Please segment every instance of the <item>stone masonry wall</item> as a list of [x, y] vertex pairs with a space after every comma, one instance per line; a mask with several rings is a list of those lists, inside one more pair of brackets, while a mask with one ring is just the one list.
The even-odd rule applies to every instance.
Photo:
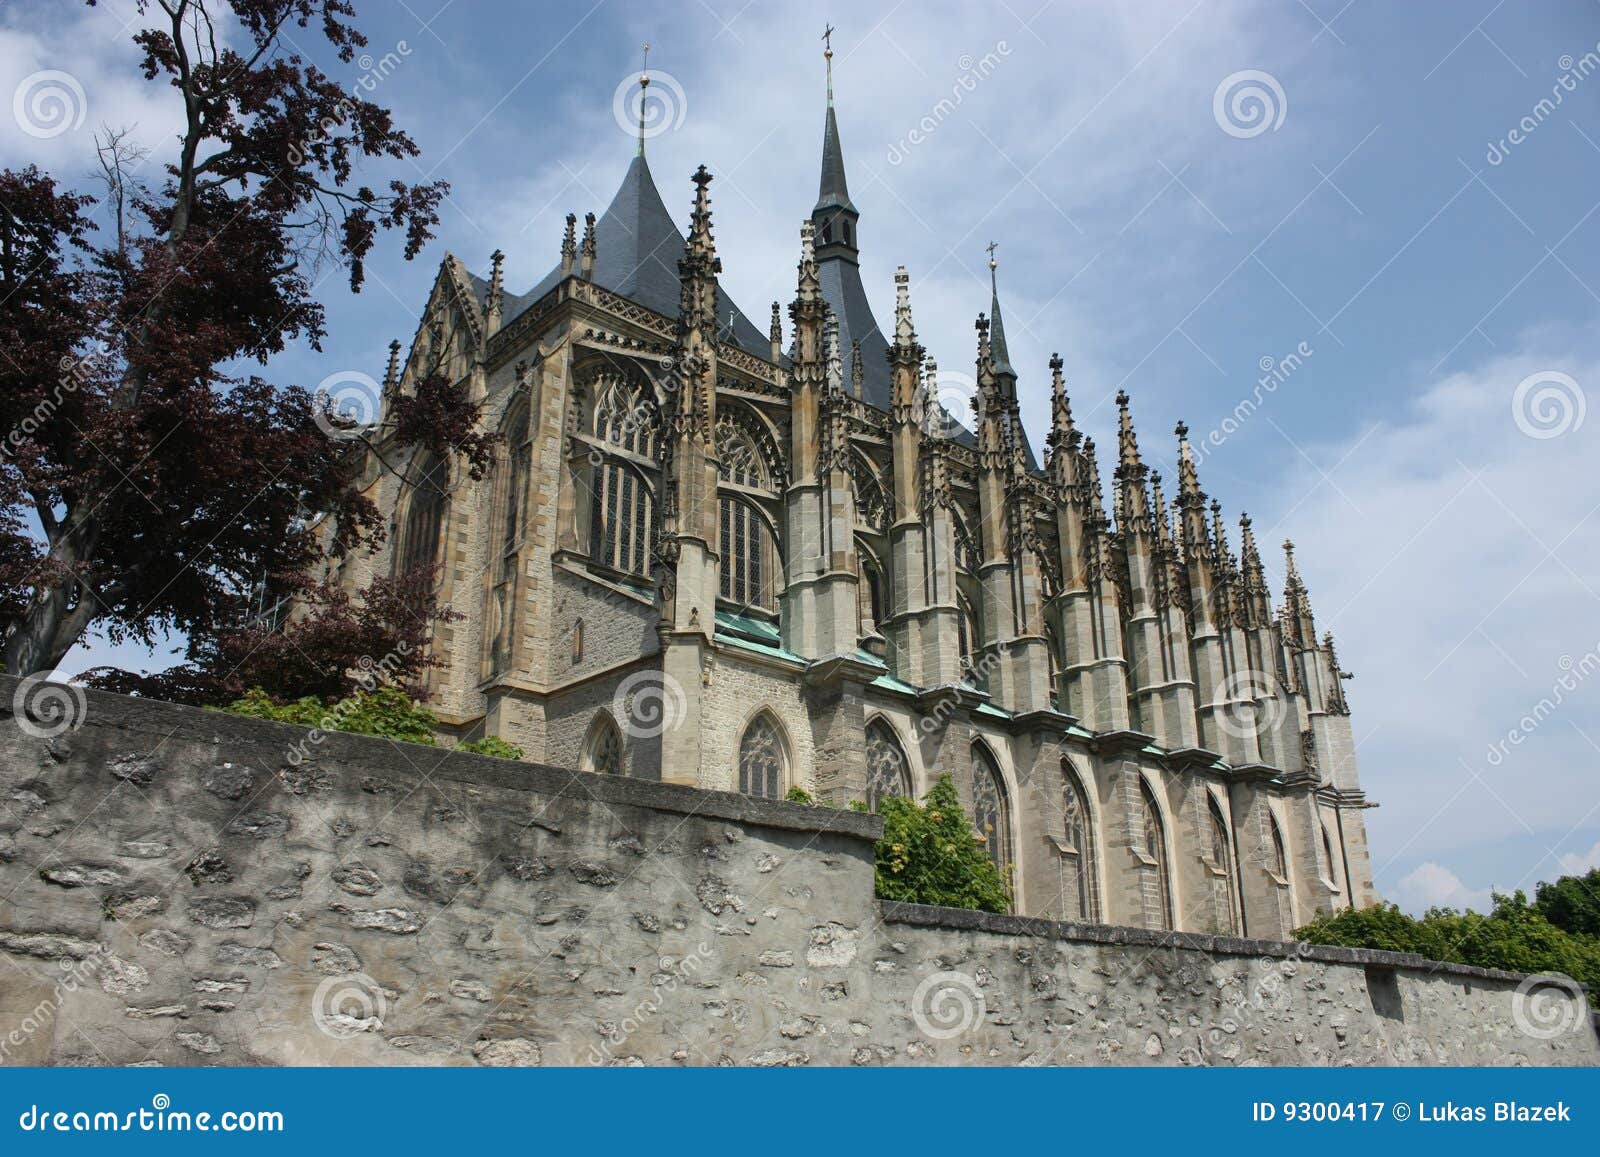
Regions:
[[[1578, 1005], [1530, 1019], [1516, 997], [1519, 978], [1377, 953], [1040, 922], [875, 902], [870, 867], [877, 817], [336, 735], [96, 693], [0, 682], [0, 1058], [7, 1064], [894, 1064], [1597, 1063], [1600, 1049]], [[74, 727], [27, 713], [43, 692], [57, 693]]]

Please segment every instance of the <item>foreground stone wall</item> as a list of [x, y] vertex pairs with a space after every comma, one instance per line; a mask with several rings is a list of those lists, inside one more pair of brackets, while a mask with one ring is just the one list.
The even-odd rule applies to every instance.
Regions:
[[[1600, 1052], [1586, 1013], [1549, 996], [1532, 1016], [1515, 977], [1377, 953], [1053, 924], [876, 902], [871, 895], [876, 817], [503, 761], [344, 735], [316, 740], [302, 729], [106, 695], [63, 693], [72, 728], [20, 714], [0, 720], [0, 1057], [8, 1064], [893, 1064], [1596, 1063]], [[0, 678], [0, 715], [16, 702], [17, 681]]]

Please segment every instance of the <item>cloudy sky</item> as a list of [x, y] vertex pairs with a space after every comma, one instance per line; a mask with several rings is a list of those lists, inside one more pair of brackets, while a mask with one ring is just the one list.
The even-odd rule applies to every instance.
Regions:
[[[299, 348], [271, 367], [276, 379], [313, 384], [343, 370], [380, 374], [389, 340], [410, 341], [433, 269], [447, 249], [481, 271], [502, 247], [510, 289], [526, 290], [556, 262], [564, 214], [603, 210], [633, 151], [625, 102], [646, 40], [658, 105], [647, 154], [668, 202], [686, 220], [694, 166], [710, 167], [725, 285], [752, 318], [792, 296], [798, 225], [813, 204], [824, 109], [822, 21], [833, 23], [837, 102], [853, 198], [861, 210], [862, 268], [881, 320], [890, 312], [894, 266], [908, 266], [919, 333], [946, 370], [971, 366], [974, 314], [987, 307], [986, 244], [995, 241], [1008, 335], [1032, 428], [1047, 429], [1049, 354], [1063, 354], [1078, 419], [1099, 439], [1111, 434], [1116, 390], [1128, 390], [1148, 461], [1170, 473], [1177, 419], [1206, 441], [1201, 483], [1234, 515], [1248, 510], [1264, 544], [1294, 538], [1320, 625], [1335, 631], [1352, 701], [1379, 889], [1409, 908], [1466, 903], [1600, 861], [1600, 421], [1584, 415], [1600, 376], [1600, 7], [1595, 2], [1378, 4], [1371, 0], [1234, 3], [1043, 2], [768, 5], [732, 0], [526, 4], [485, 0], [359, 0], [374, 59], [391, 58], [375, 94], [417, 138], [424, 155], [393, 175], [451, 180], [441, 237], [416, 263], [380, 259], [358, 297], [333, 273], [324, 285], [332, 331], [322, 353]], [[139, 81], [127, 35], [132, 4], [13, 0], [0, 9], [0, 93], [13, 92], [13, 117], [0, 118], [0, 163], [35, 162], [70, 180], [87, 171], [98, 125], [127, 126], [159, 156], [172, 145], [172, 103]], [[46, 69], [64, 73], [65, 124], [18, 86]], [[165, 658], [120, 653], [125, 665], [165, 665]], [[77, 667], [116, 653], [97, 643]]]

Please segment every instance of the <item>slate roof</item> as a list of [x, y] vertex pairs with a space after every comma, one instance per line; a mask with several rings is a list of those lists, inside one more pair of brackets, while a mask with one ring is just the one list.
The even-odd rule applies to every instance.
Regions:
[[[595, 283], [665, 316], [675, 318], [679, 315], [680, 283], [677, 263], [684, 253], [686, 241], [662, 200], [644, 155], [636, 154], [608, 208], [596, 223]], [[770, 337], [755, 327], [738, 306], [719, 290], [718, 318], [722, 328], [722, 339], [727, 341], [730, 315], [734, 344], [763, 359], [771, 359]], [[558, 284], [562, 277], [559, 263], [526, 294], [514, 299], [508, 294], [504, 311], [508, 322]]]

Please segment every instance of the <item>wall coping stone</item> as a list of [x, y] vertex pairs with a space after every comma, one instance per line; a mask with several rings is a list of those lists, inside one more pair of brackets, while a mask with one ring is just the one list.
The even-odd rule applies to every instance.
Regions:
[[1330, 945], [1251, 939], [1198, 933], [1166, 932], [1121, 926], [1068, 923], [972, 910], [946, 908], [891, 901], [878, 901], [885, 923], [1128, 947], [1171, 948], [1197, 951], [1220, 956], [1295, 958], [1318, 962], [1368, 966], [1456, 976], [1462, 979], [1520, 983], [1527, 974], [1434, 960], [1415, 954]]
[[[527, 791], [559, 797], [581, 796], [605, 803], [750, 824], [774, 829], [852, 837], [865, 842], [867, 856], [882, 833], [882, 819], [874, 814], [703, 789], [692, 786], [586, 772], [534, 762], [509, 760], [351, 733], [324, 732], [304, 765], [331, 765], [346, 760], [369, 767], [375, 761], [392, 765], [388, 774], [399, 780], [419, 780], [425, 777], [452, 782]], [[166, 739], [177, 731], [188, 741], [212, 743], [238, 751], [238, 758], [261, 755], [274, 771], [290, 764], [289, 749], [305, 743], [313, 728], [85, 688], [85, 725]], [[15, 715], [14, 697], [21, 680], [0, 673], [0, 720]], [[70, 744], [74, 732], [69, 731], [48, 742]], [[392, 758], [397, 750], [403, 757], [398, 763]]]

